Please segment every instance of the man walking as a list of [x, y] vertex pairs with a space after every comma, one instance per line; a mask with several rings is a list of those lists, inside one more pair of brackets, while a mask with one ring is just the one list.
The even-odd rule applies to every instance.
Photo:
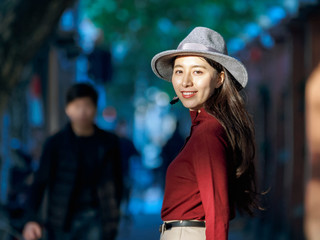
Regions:
[[[48, 138], [44, 146], [39, 168], [35, 175], [34, 182], [30, 190], [26, 212], [27, 220], [23, 230], [23, 235], [26, 240], [35, 240], [43, 237], [42, 227], [46, 227], [48, 240], [55, 240], [73, 239], [82, 240], [111, 240], [115, 239], [120, 215], [119, 212], [122, 189], [122, 182], [120, 149], [118, 139], [114, 134], [99, 129], [94, 123], [98, 97], [94, 88], [87, 84], [82, 83], [72, 86], [68, 91], [66, 99], [66, 113], [70, 120], [66, 127], [56, 134]], [[48, 192], [47, 219], [43, 224], [36, 216], [46, 191]]]

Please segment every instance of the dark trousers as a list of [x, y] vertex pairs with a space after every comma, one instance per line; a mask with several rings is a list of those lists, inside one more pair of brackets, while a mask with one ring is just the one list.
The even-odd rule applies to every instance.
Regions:
[[71, 224], [71, 228], [68, 232], [55, 229], [48, 227], [47, 232], [47, 239], [50, 240], [102, 240], [102, 225], [100, 215], [98, 211], [94, 209], [82, 211], [75, 215]]

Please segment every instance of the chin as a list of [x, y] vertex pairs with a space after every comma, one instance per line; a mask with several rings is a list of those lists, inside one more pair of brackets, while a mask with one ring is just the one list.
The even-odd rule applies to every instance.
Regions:
[[184, 104], [183, 102], [184, 107], [189, 109], [192, 110], [197, 110], [201, 109], [201, 106], [197, 105], [189, 104]]
[[93, 124], [93, 122], [91, 121], [86, 121], [82, 120], [84, 121], [79, 121], [76, 123], [80, 126], [87, 126]]

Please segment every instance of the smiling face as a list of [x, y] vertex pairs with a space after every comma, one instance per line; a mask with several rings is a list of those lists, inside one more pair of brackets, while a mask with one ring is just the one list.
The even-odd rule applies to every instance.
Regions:
[[175, 59], [172, 78], [172, 83], [175, 91], [177, 95], [181, 101], [183, 105], [191, 110], [198, 110], [203, 107], [206, 101], [211, 97], [217, 87], [218, 88], [223, 84], [224, 78], [224, 72], [218, 73], [204, 58], [195, 56], [183, 56]]

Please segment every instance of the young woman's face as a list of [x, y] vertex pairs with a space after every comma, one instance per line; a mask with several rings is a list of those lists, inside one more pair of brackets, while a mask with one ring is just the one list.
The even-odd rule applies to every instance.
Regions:
[[204, 103], [211, 97], [216, 88], [219, 88], [222, 84], [224, 80], [224, 72], [218, 73], [204, 58], [195, 56], [184, 56], [176, 58], [174, 65], [172, 79], [172, 83], [175, 91], [177, 95], [181, 101], [183, 105], [191, 110], [198, 110], [203, 107]]

